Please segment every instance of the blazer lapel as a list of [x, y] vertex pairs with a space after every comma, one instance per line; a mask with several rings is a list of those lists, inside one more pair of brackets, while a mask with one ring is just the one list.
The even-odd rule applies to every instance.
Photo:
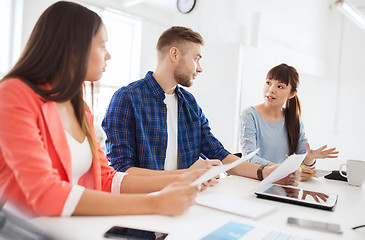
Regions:
[[60, 160], [65, 170], [67, 177], [70, 182], [72, 181], [72, 176], [71, 155], [62, 121], [61, 119], [55, 102], [47, 101], [41, 107], [45, 122], [52, 140], [54, 146]]

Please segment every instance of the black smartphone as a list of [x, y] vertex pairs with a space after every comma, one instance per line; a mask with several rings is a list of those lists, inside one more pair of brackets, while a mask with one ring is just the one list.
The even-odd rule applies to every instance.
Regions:
[[[105, 238], [123, 239], [132, 240], [148, 240], [148, 238], [143, 238], [134, 236], [130, 233], [132, 232], [127, 230], [141, 230], [139, 229], [134, 229], [117, 226], [114, 226], [108, 230], [104, 235]], [[147, 232], [154, 234], [154, 232], [144, 231]]]
[[[331, 173], [325, 176], [324, 177], [324, 178], [334, 180], [338, 180], [347, 182], [347, 177], [343, 177], [342, 175], [341, 176], [338, 170], [333, 170]], [[342, 171], [342, 174], [347, 175], [346, 174], [346, 172], [344, 171]]]

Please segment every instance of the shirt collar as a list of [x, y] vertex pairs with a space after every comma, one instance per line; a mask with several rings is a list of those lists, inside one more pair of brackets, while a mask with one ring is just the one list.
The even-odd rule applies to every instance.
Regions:
[[160, 86], [156, 80], [153, 76], [153, 72], [151, 71], [149, 71], [146, 75], [145, 77], [147, 85], [150, 87], [153, 93], [153, 94], [156, 99], [160, 99], [164, 100], [165, 96], [165, 93], [161, 86]]
[[[152, 73], [154, 72], [150, 71], [146, 74], [145, 78], [148, 85], [150, 86], [155, 97], [155, 98], [164, 100], [165, 98], [165, 93], [164, 91], [157, 81], [153, 76]], [[179, 99], [183, 98], [182, 91], [181, 93], [181, 88], [177, 85], [176, 84], [175, 93]]]
[[176, 94], [178, 98], [183, 99], [183, 95], [181, 91], [181, 86], [180, 88], [178, 84], [175, 89], [175, 94]]

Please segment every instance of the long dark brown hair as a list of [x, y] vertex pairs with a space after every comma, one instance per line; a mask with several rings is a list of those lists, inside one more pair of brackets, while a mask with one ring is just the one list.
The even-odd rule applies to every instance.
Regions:
[[[287, 131], [288, 137], [290, 155], [291, 154], [295, 153], [297, 148], [300, 135], [300, 127], [301, 105], [299, 99], [296, 94], [294, 97], [286, 101], [286, 105], [284, 111], [285, 119], [285, 123]], [[286, 64], [280, 64], [269, 71], [267, 75], [267, 79], [276, 80], [285, 84], [291, 86], [291, 93], [293, 93], [297, 90], [299, 83], [299, 74], [295, 68]]]
[[[95, 138], [91, 130], [85, 115], [85, 109], [83, 97], [83, 93], [84, 81], [87, 71], [92, 41], [102, 23], [101, 18], [94, 12], [76, 3], [61, 1], [52, 5], [44, 11], [38, 20], [33, 30], [21, 56], [15, 65], [10, 71], [1, 81], [10, 78], [19, 78], [32, 88], [40, 96], [47, 100], [58, 102], [71, 101], [78, 121], [84, 133], [87, 137], [94, 157], [98, 158], [95, 145], [94, 144]], [[49, 84], [51, 89], [39, 88], [45, 84]]]

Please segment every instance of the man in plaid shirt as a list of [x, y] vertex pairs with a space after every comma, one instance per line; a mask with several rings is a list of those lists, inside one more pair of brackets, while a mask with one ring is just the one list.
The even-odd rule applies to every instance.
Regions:
[[[160, 36], [157, 45], [158, 64], [154, 72], [148, 72], [144, 78], [119, 89], [113, 96], [103, 121], [102, 126], [107, 136], [106, 144], [107, 150], [107, 156], [111, 164], [116, 170], [140, 175], [177, 174], [195, 168], [206, 168], [212, 165], [234, 162], [239, 158], [228, 152], [212, 133], [207, 119], [192, 94], [179, 86], [190, 87], [196, 77], [202, 70], [200, 65], [201, 53], [201, 48], [204, 42], [200, 34], [184, 27], [171, 27]], [[229, 173], [257, 179], [260, 166], [249, 162], [245, 162], [232, 169]], [[276, 167], [268, 166], [261, 169], [260, 175], [266, 177]], [[213, 161], [198, 159], [201, 153]], [[293, 178], [286, 178], [286, 183], [293, 184]]]

